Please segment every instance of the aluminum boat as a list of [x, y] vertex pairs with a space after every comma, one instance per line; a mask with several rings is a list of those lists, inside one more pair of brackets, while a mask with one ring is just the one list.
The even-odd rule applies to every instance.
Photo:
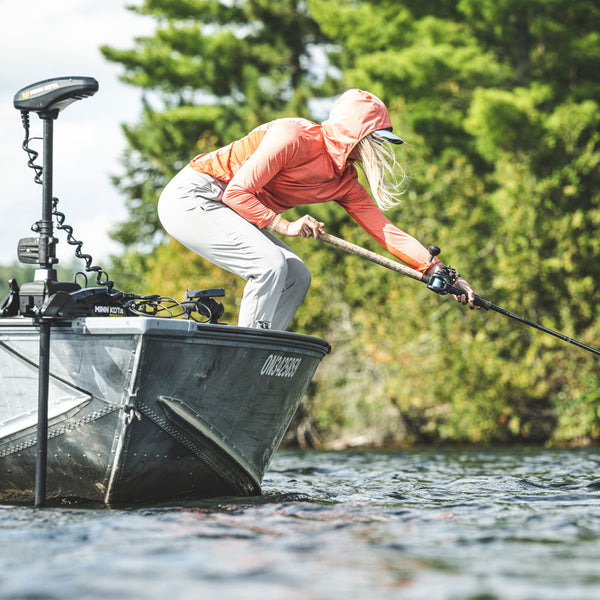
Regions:
[[[49, 363], [47, 498], [87, 499], [112, 504], [186, 497], [242, 496], [259, 494], [262, 478], [318, 365], [330, 348], [323, 340], [304, 335], [183, 320], [152, 317], [91, 317], [76, 318], [52, 327]], [[29, 317], [0, 318], [0, 501], [32, 502], [34, 495], [37, 426], [39, 326]]]

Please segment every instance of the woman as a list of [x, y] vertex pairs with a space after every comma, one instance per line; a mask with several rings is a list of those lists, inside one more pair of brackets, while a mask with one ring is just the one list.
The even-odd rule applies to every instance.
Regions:
[[[320, 125], [301, 118], [282, 118], [260, 126], [241, 139], [213, 152], [197, 156], [167, 184], [160, 198], [158, 209], [160, 221], [168, 233], [191, 250], [215, 264], [247, 280], [240, 309], [238, 325], [286, 330], [310, 287], [310, 273], [302, 260], [272, 232], [289, 237], [318, 238], [324, 231], [324, 224], [308, 214], [291, 223], [281, 215], [285, 210], [296, 206], [333, 201], [341, 205], [353, 219], [390, 252], [412, 268], [431, 274], [441, 266], [418, 241], [392, 224], [381, 211], [396, 203], [394, 191], [390, 189], [386, 177], [393, 167], [393, 154], [385, 142], [400, 144], [402, 140], [393, 133], [388, 111], [380, 99], [364, 90], [352, 89], [341, 95], [332, 108], [328, 119]], [[466, 281], [459, 277], [454, 284], [466, 292], [456, 300], [473, 308], [474, 292]], [[358, 179], [354, 161], [361, 162], [377, 207]]]

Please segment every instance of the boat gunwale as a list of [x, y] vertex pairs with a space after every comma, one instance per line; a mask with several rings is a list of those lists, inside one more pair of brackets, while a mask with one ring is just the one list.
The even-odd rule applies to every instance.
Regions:
[[[295, 332], [241, 327], [222, 324], [201, 323], [192, 320], [170, 319], [161, 317], [141, 316], [126, 317], [94, 316], [92, 317], [79, 317], [69, 321], [56, 322], [52, 330], [58, 332], [72, 331], [80, 335], [140, 335], [153, 337], [167, 335], [197, 340], [218, 342], [223, 341], [251, 342], [255, 341], [266, 346], [270, 342], [287, 343], [299, 350], [303, 349], [315, 351], [323, 357], [331, 352], [331, 345], [320, 337]], [[0, 328], [5, 328], [4, 332], [0, 329], [0, 334], [6, 332], [12, 326], [21, 331], [26, 327], [37, 327], [38, 323], [35, 319], [27, 317], [0, 318]]]

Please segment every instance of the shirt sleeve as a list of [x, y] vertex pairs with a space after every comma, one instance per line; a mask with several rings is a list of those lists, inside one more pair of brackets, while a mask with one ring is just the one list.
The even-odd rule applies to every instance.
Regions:
[[224, 193], [223, 202], [247, 220], [261, 228], [267, 226], [277, 213], [261, 202], [257, 196], [265, 185], [292, 160], [298, 148], [298, 140], [292, 128], [281, 122], [275, 121], [269, 128], [256, 149], [241, 166], [230, 182]]
[[359, 225], [387, 250], [408, 266], [424, 274], [430, 266], [431, 256], [427, 249], [416, 239], [393, 224], [374, 203], [366, 189], [358, 182], [359, 189], [352, 196], [338, 202]]

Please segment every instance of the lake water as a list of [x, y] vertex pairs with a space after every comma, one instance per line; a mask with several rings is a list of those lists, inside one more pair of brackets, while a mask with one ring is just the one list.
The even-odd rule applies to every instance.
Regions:
[[388, 452], [279, 452], [264, 481], [264, 497], [253, 499], [223, 499], [121, 509], [69, 506], [38, 509], [0, 505], [0, 599], [142, 599], [146, 600], [231, 599], [281, 600], [310, 599], [550, 599], [571, 600], [600, 598], [600, 449], [564, 450], [498, 449], [430, 449]]

